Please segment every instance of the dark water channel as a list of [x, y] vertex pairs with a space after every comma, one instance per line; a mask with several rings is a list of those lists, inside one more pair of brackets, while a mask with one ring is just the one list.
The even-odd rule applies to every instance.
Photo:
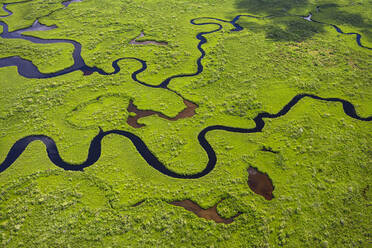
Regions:
[[[302, 18], [308, 21], [318, 23], [323, 25], [327, 25], [332, 27], [339, 33], [345, 35], [352, 35], [356, 37], [356, 41], [359, 47], [366, 48], [364, 49], [372, 50], [372, 48], [370, 47], [364, 46], [361, 42], [362, 35], [358, 33], [353, 32], [347, 33], [343, 32], [342, 29], [337, 26], [333, 24], [326, 23], [314, 20], [315, 19], [312, 19], [313, 14], [310, 12], [308, 16]], [[319, 7], [317, 7], [317, 12], [319, 9]]]
[[[80, 171], [96, 163], [101, 155], [101, 143], [103, 138], [109, 135], [119, 135], [129, 139], [133, 144], [142, 158], [152, 167], [159, 172], [170, 177], [184, 179], [193, 179], [200, 178], [210, 173], [214, 169], [217, 162], [217, 157], [215, 151], [206, 138], [207, 133], [217, 130], [238, 133], [253, 133], [262, 132], [265, 125], [264, 119], [273, 119], [286, 115], [302, 98], [310, 98], [322, 101], [342, 103], [344, 113], [350, 117], [362, 121], [371, 121], [372, 117], [363, 118], [357, 114], [353, 105], [348, 101], [337, 98], [323, 98], [315, 95], [307, 94], [300, 94], [295, 96], [278, 112], [273, 114], [265, 112], [260, 113], [253, 119], [255, 123], [255, 127], [251, 128], [242, 128], [218, 125], [209, 126], [200, 131], [197, 138], [201, 147], [202, 147], [208, 157], [206, 166], [202, 171], [192, 174], [181, 174], [168, 169], [150, 150], [140, 137], [130, 132], [122, 130], [114, 130], [104, 131], [100, 129], [99, 133], [91, 140], [87, 160], [80, 164], [73, 164], [65, 161], [61, 158], [55, 141], [50, 137], [43, 135], [31, 135], [20, 139], [13, 144], [5, 159], [0, 165], [0, 172], [4, 171], [12, 165], [24, 151], [31, 142], [38, 141], [43, 142], [46, 147], [46, 151], [51, 162], [57, 166], [65, 170]], [[73, 59], [75, 60], [73, 65], [60, 71], [52, 73], [41, 73], [35, 65], [30, 61], [17, 56], [0, 59], [0, 67], [17, 66], [19, 74], [27, 78], [50, 78], [80, 70], [87, 75], [96, 72], [102, 75], [111, 75], [119, 72], [120, 68], [118, 62], [125, 59], [134, 60], [141, 64], [141, 68], [132, 73], [132, 79], [137, 82], [148, 87], [169, 89], [168, 84], [175, 78], [196, 76], [203, 71], [202, 61], [206, 54], [202, 47], [207, 41], [205, 35], [213, 33], [222, 29], [222, 25], [215, 22], [198, 22], [203, 19], [208, 19], [220, 22], [228, 22], [234, 26], [233, 31], [241, 31], [243, 28], [237, 24], [238, 19], [243, 16], [255, 18], [260, 18], [247, 15], [238, 15], [231, 21], [227, 21], [215, 18], [196, 18], [191, 20], [191, 25], [213, 25], [217, 28], [208, 32], [199, 32], [196, 37], [199, 41], [197, 48], [202, 55], [196, 60], [197, 70], [192, 73], [174, 75], [166, 79], [158, 85], [153, 85], [140, 81], [136, 76], [147, 69], [146, 61], [132, 57], [127, 57], [116, 59], [112, 64], [114, 72], [108, 73], [96, 67], [88, 67], [81, 56], [82, 45], [76, 41], [65, 39], [44, 39], [22, 34], [27, 31], [40, 30], [48, 30], [57, 27], [41, 25], [37, 20], [31, 27], [10, 32], [6, 23], [0, 20], [0, 24], [3, 28], [3, 32], [0, 36], [6, 39], [21, 39], [36, 43], [44, 44], [59, 43], [68, 43], [74, 45]], [[129, 111], [137, 114], [137, 117], [131, 117], [127, 122], [134, 127], [140, 127], [137, 121], [141, 117], [155, 114], [162, 118], [173, 120], [194, 116], [196, 105], [184, 99], [187, 108], [175, 117], [170, 118], [151, 110], [138, 110], [133, 104], [129, 106]], [[269, 178], [250, 168], [250, 182], [252, 190], [259, 194], [261, 194], [267, 199], [272, 198], [272, 194], [268, 193], [271, 189], [267, 187]], [[363, 47], [360, 43], [360, 36], [357, 35], [358, 44]], [[7, 11], [11, 15], [10, 11], [6, 9], [6, 5], [3, 5], [3, 9]], [[185, 205], [191, 208], [192, 204], [189, 202]], [[65, 2], [65, 7], [73, 1], [67, 1], [70, 3]], [[333, 25], [338, 32], [343, 32]]]
[[61, 158], [55, 142], [52, 138], [44, 135], [31, 135], [16, 141], [8, 153], [6, 158], [0, 165], [0, 172], [4, 171], [16, 161], [30, 143], [37, 140], [41, 141], [45, 144], [47, 153], [50, 160], [57, 166], [66, 170], [79, 171], [96, 163], [101, 155], [101, 145], [102, 139], [106, 136], [116, 134], [128, 138], [136, 148], [139, 153], [148, 164], [161, 173], [171, 177], [183, 179], [193, 179], [200, 178], [208, 174], [214, 169], [217, 162], [217, 157], [215, 151], [206, 139], [206, 133], [217, 130], [238, 133], [253, 133], [262, 132], [265, 125], [264, 119], [274, 119], [286, 115], [290, 110], [294, 106], [302, 99], [306, 97], [318, 100], [330, 102], [336, 102], [341, 103], [345, 114], [352, 118], [362, 121], [371, 121], [372, 117], [360, 117], [356, 112], [353, 104], [345, 100], [337, 98], [323, 98], [315, 95], [307, 94], [299, 94], [292, 98], [290, 102], [283, 107], [279, 112], [273, 114], [265, 112], [260, 113], [253, 119], [255, 123], [255, 127], [251, 128], [241, 128], [218, 125], [209, 126], [205, 128], [199, 133], [198, 138], [199, 143], [207, 154], [208, 160], [206, 167], [200, 172], [193, 174], [181, 174], [170, 170], [160, 161], [157, 158], [145, 144], [140, 137], [130, 132], [122, 130], [117, 130], [103, 131], [101, 128], [99, 132], [92, 140], [89, 148], [87, 160], [80, 164], [74, 164], [66, 162]]
[[76, 2], [80, 2], [83, 0], [67, 0], [69, 1], [65, 1], [61, 3], [66, 7], [68, 7], [71, 3]]
[[4, 18], [9, 16], [13, 14], [12, 13], [11, 11], [7, 9], [8, 4], [3, 4], [2, 8], [5, 12], [9, 13], [8, 14], [4, 16], [0, 16], [0, 18]]

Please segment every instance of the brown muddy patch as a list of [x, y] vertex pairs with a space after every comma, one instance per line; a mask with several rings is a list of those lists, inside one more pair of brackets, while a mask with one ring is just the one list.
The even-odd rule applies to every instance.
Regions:
[[131, 126], [135, 128], [140, 128], [146, 125], [142, 124], [139, 124], [138, 121], [141, 118], [153, 115], [157, 115], [161, 118], [166, 119], [171, 121], [175, 121], [180, 119], [187, 118], [191, 117], [195, 115], [195, 110], [198, 106], [196, 104], [184, 99], [183, 101], [186, 106], [187, 107], [176, 115], [178, 116], [173, 117], [169, 117], [159, 112], [151, 110], [142, 110], [138, 109], [136, 105], [134, 105], [132, 100], [131, 99], [128, 107], [128, 109], [127, 107], [128, 112], [137, 114], [134, 116], [129, 116], [127, 120], [127, 123]]
[[140, 35], [130, 41], [129, 44], [138, 45], [146, 45], [150, 44], [163, 46], [168, 45], [168, 43], [163, 41], [153, 41], [149, 40], [145, 41], [137, 41], [137, 39], [144, 37], [144, 33], [142, 32], [141, 31]]
[[176, 201], [169, 203], [175, 206], [183, 207], [185, 209], [197, 215], [198, 217], [203, 218], [207, 220], [212, 220], [218, 223], [231, 224], [234, 220], [237, 217], [243, 213], [238, 213], [234, 216], [230, 218], [224, 218], [219, 215], [217, 211], [217, 205], [222, 202], [222, 200], [215, 204], [213, 207], [206, 209], [201, 208], [199, 205], [194, 202], [190, 200], [185, 200], [181, 201]]
[[274, 189], [274, 187], [271, 180], [268, 176], [268, 175], [259, 171], [255, 168], [250, 166], [248, 169], [249, 176], [248, 179], [248, 184], [252, 191], [256, 193], [257, 194], [262, 195], [266, 200], [270, 200], [274, 197], [272, 193]]

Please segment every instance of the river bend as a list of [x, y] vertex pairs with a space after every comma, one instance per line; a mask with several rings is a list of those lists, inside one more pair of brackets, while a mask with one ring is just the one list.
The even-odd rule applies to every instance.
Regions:
[[208, 160], [207, 164], [203, 170], [197, 173], [191, 174], [181, 174], [168, 169], [150, 150], [140, 137], [130, 132], [122, 130], [114, 130], [104, 131], [100, 129], [99, 133], [92, 139], [86, 161], [80, 164], [75, 164], [69, 163], [63, 160], [60, 155], [55, 141], [50, 137], [43, 135], [33, 135], [25, 137], [19, 140], [12, 146], [5, 159], [0, 165], [0, 172], [4, 171], [11, 166], [24, 151], [31, 142], [39, 140], [43, 142], [46, 147], [47, 154], [52, 163], [65, 170], [80, 171], [96, 163], [101, 155], [101, 144], [102, 140], [105, 136], [114, 134], [128, 138], [133, 144], [139, 153], [148, 164], [156, 170], [163, 174], [174, 178], [187, 179], [193, 179], [200, 178], [208, 174], [214, 169], [217, 162], [217, 157], [215, 151], [206, 138], [206, 134], [212, 131], [219, 130], [237, 133], [254, 133], [261, 132], [265, 125], [264, 119], [274, 119], [283, 116], [289, 112], [291, 108], [297, 104], [302, 99], [306, 97], [322, 101], [337, 102], [342, 104], [344, 113], [350, 117], [362, 121], [372, 121], [372, 116], [364, 118], [359, 116], [356, 112], [354, 105], [348, 101], [337, 98], [323, 98], [315, 95], [307, 94], [299, 94], [292, 98], [290, 102], [285, 105], [279, 112], [273, 114], [265, 112], [260, 113], [254, 118], [255, 128], [241, 128], [218, 125], [209, 126], [203, 129], [198, 135], [198, 141], [208, 156]]
[[[352, 118], [364, 121], [371, 121], [372, 117], [363, 118], [357, 114], [353, 105], [348, 101], [337, 98], [323, 98], [315, 95], [305, 94], [300, 94], [296, 96], [277, 113], [273, 114], [265, 112], [259, 114], [254, 118], [255, 128], [240, 128], [218, 125], [211, 126], [207, 127], [200, 132], [198, 136], [198, 140], [208, 157], [208, 163], [202, 171], [194, 174], [180, 174], [168, 169], [150, 150], [142, 140], [141, 138], [130, 132], [122, 130], [114, 130], [104, 131], [100, 129], [99, 133], [91, 140], [87, 160], [80, 164], [72, 164], [63, 160], [60, 155], [55, 141], [50, 137], [43, 135], [33, 135], [25, 137], [15, 142], [8, 153], [5, 159], [0, 165], [0, 172], [4, 171], [11, 166], [24, 151], [30, 143], [38, 140], [43, 142], [46, 147], [47, 154], [52, 163], [65, 170], [80, 171], [96, 163], [101, 155], [101, 142], [104, 137], [108, 135], [119, 135], [128, 138], [136, 148], [138, 152], [145, 160], [149, 165], [161, 173], [174, 178], [189, 179], [193, 179], [202, 177], [210, 173], [214, 168], [217, 162], [217, 157], [215, 151], [206, 138], [206, 133], [216, 130], [239, 133], [254, 133], [261, 132], [265, 125], [264, 119], [274, 119], [282, 116], [288, 113], [293, 106], [297, 104], [300, 100], [306, 97], [318, 100], [342, 103], [345, 114]], [[234, 26], [233, 31], [240, 31], [244, 29], [237, 22], [241, 17], [264, 18], [247, 15], [238, 15], [231, 21], [207, 17], [191, 19], [191, 25], [215, 25], [217, 29], [207, 32], [199, 32], [196, 37], [199, 41], [197, 48], [202, 55], [196, 60], [197, 70], [192, 73], [173, 75], [166, 79], [158, 85], [153, 85], [143, 82], [137, 78], [138, 74], [146, 70], [147, 66], [146, 61], [132, 57], [125, 57], [115, 60], [112, 64], [114, 72], [108, 73], [96, 67], [90, 67], [86, 65], [81, 55], [82, 46], [79, 42], [67, 39], [44, 39], [21, 34], [26, 31], [39, 30], [46, 30], [57, 27], [42, 25], [36, 20], [32, 26], [28, 28], [9, 32], [6, 22], [0, 21], [3, 31], [0, 36], [6, 39], [21, 39], [40, 44], [61, 43], [68, 43], [74, 45], [74, 50], [73, 54], [74, 64], [68, 68], [52, 73], [41, 73], [35, 65], [30, 61], [17, 56], [0, 59], [0, 67], [17, 66], [19, 74], [27, 78], [50, 78], [55, 77], [80, 70], [87, 74], [94, 72], [104, 75], [111, 75], [119, 72], [120, 68], [118, 62], [125, 59], [135, 60], [141, 64], [141, 68], [132, 73], [132, 79], [137, 82], [148, 87], [169, 89], [168, 84], [175, 78], [196, 76], [203, 71], [203, 66], [202, 61], [206, 54], [202, 47], [207, 41], [205, 35], [219, 31], [223, 28], [221, 24], [214, 22], [197, 22], [202, 19], [208, 19], [220, 22], [227, 22]], [[366, 48], [360, 43], [361, 35], [357, 34], [357, 41], [359, 46]], [[12, 14], [4, 3], [3, 8], [8, 14], [8, 16]], [[332, 25], [338, 32], [343, 33], [341, 29], [334, 25]], [[65, 4], [70, 3], [75, 1], [69, 1]], [[345, 34], [355, 34], [357, 33], [344, 33]]]

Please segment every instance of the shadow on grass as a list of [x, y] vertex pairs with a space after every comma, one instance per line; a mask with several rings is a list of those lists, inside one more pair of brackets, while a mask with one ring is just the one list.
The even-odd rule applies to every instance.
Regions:
[[[288, 41], [301, 42], [311, 38], [318, 33], [321, 33], [325, 31], [325, 26], [304, 20], [300, 18], [301, 15], [306, 15], [309, 13], [296, 13], [298, 17], [272, 18], [270, 23], [264, 23], [260, 24], [256, 22], [252, 22], [248, 19], [242, 18], [238, 23], [244, 28], [250, 29], [255, 32], [265, 32], [266, 38], [276, 41]], [[319, 21], [337, 25], [346, 24], [356, 27], [361, 28], [364, 35], [370, 40], [372, 40], [372, 25], [368, 22], [359, 14], [348, 12], [343, 9], [338, 4], [332, 3], [320, 5], [318, 9], [314, 4], [313, 9], [314, 19]], [[288, 14], [288, 12], [296, 8], [307, 6], [311, 4], [308, 0], [236, 0], [235, 6], [239, 12], [251, 13], [262, 16], [273, 15], [284, 16]], [[351, 8], [361, 8], [364, 6], [351, 6]]]
[[318, 33], [321, 33], [325, 31], [324, 26], [319, 24], [306, 21], [300, 18], [290, 17], [291, 18], [280, 19], [282, 18], [271, 19], [270, 23], [266, 23], [260, 24], [256, 22], [251, 22], [248, 20], [243, 20], [239, 23], [242, 27], [255, 33], [264, 32], [267, 39], [270, 39], [274, 41], [286, 41], [301, 42], [311, 38]]
[[326, 22], [337, 25], [348, 25], [353, 26], [359, 28], [368, 39], [372, 42], [372, 25], [371, 21], [365, 20], [360, 14], [348, 12], [344, 8], [364, 8], [364, 6], [351, 5], [347, 7], [343, 7], [336, 4], [324, 4], [319, 6], [319, 12], [315, 13], [314, 19]]
[[[324, 32], [324, 27], [304, 20], [299, 17], [272, 18], [270, 22], [261, 24], [255, 22], [251, 22], [247, 19], [242, 18], [239, 24], [243, 27], [257, 32], [265, 32], [266, 38], [276, 41], [288, 41], [301, 42], [312, 37], [317, 33]], [[270, 15], [285, 16], [291, 10], [297, 7], [306, 6], [309, 4], [308, 0], [236, 0], [236, 7], [238, 11], [264, 16]], [[298, 16], [302, 14], [306, 15], [308, 13], [298, 13]]]
[[[368, 22], [365, 21], [363, 17], [359, 14], [354, 13], [350, 13], [339, 8], [343, 7], [336, 4], [324, 4], [318, 6], [319, 12], [315, 14], [317, 14], [320, 16], [325, 15], [327, 18], [332, 20], [334, 22], [331, 24], [346, 24], [362, 28], [371, 28], [372, 24]], [[350, 6], [351, 9], [354, 6]]]
[[266, 33], [266, 37], [275, 41], [290, 41], [301, 42], [311, 38], [318, 33], [324, 32], [324, 27], [321, 25], [314, 24], [300, 19], [296, 20], [281, 22], [285, 27], [283, 28], [279, 26], [274, 26], [268, 27]]
[[236, 3], [236, 8], [247, 12], [259, 14], [265, 14], [270, 15], [282, 13], [282, 12], [286, 12], [297, 6], [304, 6], [308, 4], [308, 0], [237, 0]]

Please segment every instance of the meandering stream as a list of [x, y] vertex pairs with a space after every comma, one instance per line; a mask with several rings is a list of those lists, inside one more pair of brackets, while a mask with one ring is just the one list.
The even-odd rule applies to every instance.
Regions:
[[[245, 17], [261, 19], [269, 18], [273, 16], [260, 17], [249, 15], [238, 15], [230, 21], [211, 17], [204, 17], [194, 18], [189, 22], [193, 25], [215, 25], [218, 27], [211, 31], [198, 33], [196, 37], [199, 41], [197, 48], [200, 51], [201, 55], [196, 61], [197, 69], [195, 73], [187, 73], [174, 75], [167, 78], [158, 85], [152, 85], [142, 81], [137, 78], [138, 74], [146, 70], [147, 66], [146, 61], [139, 59], [140, 58], [126, 57], [120, 58], [112, 62], [114, 72], [108, 73], [101, 69], [96, 67], [92, 67], [87, 65], [81, 55], [81, 51], [82, 47], [80, 43], [76, 41], [67, 39], [44, 39], [22, 34], [23, 32], [30, 31], [50, 30], [56, 28], [56, 25], [50, 27], [40, 24], [37, 19], [32, 26], [28, 28], [9, 32], [8, 25], [4, 22], [0, 20], [0, 24], [3, 28], [3, 32], [0, 37], [7, 39], [20, 39], [27, 40], [34, 43], [44, 44], [63, 43], [68, 43], [74, 46], [73, 56], [74, 64], [71, 66], [62, 70], [52, 73], [41, 73], [37, 67], [29, 60], [16, 56], [9, 57], [0, 59], [0, 67], [17, 66], [19, 74], [27, 78], [50, 78], [55, 77], [80, 70], [86, 75], [96, 72], [102, 75], [112, 75], [118, 73], [120, 69], [118, 62], [126, 59], [135, 60], [141, 63], [142, 68], [132, 73], [132, 79], [143, 85], [150, 87], [167, 89], [167, 87], [172, 79], [183, 77], [191, 77], [199, 75], [203, 70], [203, 66], [202, 61], [206, 54], [202, 47], [207, 41], [205, 35], [219, 31], [223, 28], [221, 24], [214, 22], [206, 22], [198, 23], [197, 20], [214, 20], [220, 22], [229, 23], [235, 27], [230, 31], [240, 31], [244, 29], [237, 23], [241, 17]], [[330, 25], [335, 28], [337, 32], [347, 35], [356, 35], [357, 42], [360, 47], [368, 49], [372, 49], [361, 44], [361, 35], [357, 33], [345, 33], [338, 27], [336, 25], [324, 23], [312, 20], [311, 14], [307, 17], [302, 17], [304, 19], [326, 25]], [[7, 17], [13, 14], [11, 11], [6, 8], [12, 2], [7, 4], [3, 4], [3, 9], [9, 14], [1, 17]], [[67, 7], [72, 2], [79, 2], [79, 0], [71, 0], [62, 3]]]
[[8, 4], [4, 3], [6, 4], [3, 4], [2, 8], [5, 12], [9, 13], [8, 14], [4, 16], [0, 16], [0, 18], [4, 18], [9, 16], [13, 14], [12, 13], [11, 11], [7, 9]]
[[[206, 133], [218, 130], [240, 133], [254, 133], [261, 132], [265, 125], [264, 119], [274, 119], [282, 116], [288, 113], [292, 107], [296, 105], [300, 100], [306, 97], [322, 101], [338, 102], [342, 104], [345, 114], [352, 118], [364, 121], [371, 121], [372, 117], [363, 118], [357, 114], [354, 107], [350, 102], [337, 98], [323, 98], [315, 95], [305, 94], [300, 94], [296, 96], [277, 113], [272, 114], [267, 112], [259, 113], [254, 119], [255, 127], [251, 128], [241, 128], [218, 125], [208, 126], [201, 131], [198, 136], [198, 140], [208, 157], [208, 161], [204, 169], [198, 173], [190, 174], [181, 174], [168, 169], [151, 151], [142, 140], [141, 138], [130, 132], [122, 130], [114, 130], [104, 131], [100, 129], [99, 133], [92, 139], [86, 161], [80, 164], [74, 164], [64, 161], [60, 155], [55, 141], [50, 137], [43, 135], [33, 135], [25, 137], [15, 142], [8, 153], [5, 159], [0, 165], [0, 172], [4, 171], [11, 166], [24, 151], [31, 142], [39, 140], [45, 144], [47, 153], [50, 160], [57, 166], [66, 170], [79, 171], [96, 163], [101, 155], [101, 143], [103, 138], [108, 135], [119, 135], [128, 138], [136, 148], [138, 152], [145, 160], [149, 165], [161, 173], [171, 177], [183, 179], [191, 179], [200, 178], [208, 174], [214, 169], [217, 162], [217, 157], [215, 151], [206, 138]], [[141, 81], [137, 77], [137, 75], [147, 69], [147, 65], [145, 61], [137, 58], [129, 57], [120, 58], [114, 61], [112, 65], [115, 70], [113, 73], [108, 73], [96, 67], [88, 67], [81, 56], [82, 45], [76, 41], [65, 39], [43, 39], [22, 34], [23, 32], [41, 28], [44, 29], [51, 28], [36, 22], [29, 28], [9, 32], [7, 23], [0, 21], [0, 24], [3, 28], [3, 32], [0, 36], [7, 39], [23, 39], [35, 43], [47, 44], [48, 43], [68, 43], [74, 46], [73, 58], [75, 63], [70, 67], [54, 73], [41, 73], [33, 63], [18, 56], [9, 57], [0, 59], [0, 67], [11, 66], [17, 66], [19, 74], [28, 78], [48, 78], [55, 77], [75, 71], [80, 70], [84, 72], [95, 72], [105, 75], [109, 75], [117, 73], [121, 70], [117, 63], [121, 60], [126, 59], [136, 60], [143, 66], [132, 74], [133, 80], [148, 87], [163, 88], [170, 90], [167, 86], [173, 79], [181, 77], [191, 77], [200, 74], [203, 70], [202, 60], [206, 54], [202, 47], [207, 41], [205, 35], [213, 33], [222, 29], [222, 25], [214, 22], [205, 22], [199, 23], [197, 21], [205, 18], [196, 18], [191, 20], [191, 24], [196, 25], [214, 25], [218, 27], [211, 31], [198, 33], [196, 37], [199, 41], [197, 47], [201, 54], [197, 61], [197, 71], [189, 74], [179, 74], [171, 76], [158, 85], [151, 85]], [[248, 15], [238, 15], [231, 21], [227, 21], [214, 18], [207, 18], [219, 21], [231, 23], [234, 27], [233, 31], [239, 31], [244, 29], [236, 23], [241, 16], [259, 18]]]
[[[358, 33], [354, 32], [346, 33], [342, 31], [342, 29], [337, 26], [336, 25], [323, 22], [317, 21], [313, 19], [312, 18], [313, 14], [310, 12], [308, 16], [302, 18], [308, 21], [318, 23], [323, 25], [327, 25], [332, 27], [339, 33], [345, 35], [355, 35], [357, 44], [361, 47], [370, 50], [372, 50], [372, 47], [368, 47], [363, 45], [361, 42], [362, 35]], [[318, 7], [317, 8], [318, 10]]]
[[140, 137], [130, 132], [122, 130], [114, 130], [104, 131], [100, 129], [99, 133], [92, 139], [86, 161], [80, 164], [74, 164], [64, 161], [60, 155], [55, 141], [50, 137], [43, 135], [34, 135], [28, 136], [19, 140], [13, 145], [4, 161], [0, 165], [0, 172], [3, 172], [13, 164], [31, 142], [39, 140], [45, 144], [47, 153], [50, 160], [57, 166], [66, 170], [77, 171], [81, 171], [85, 168], [95, 164], [101, 156], [101, 145], [102, 139], [106, 136], [114, 134], [128, 138], [136, 148], [139, 153], [149, 165], [161, 173], [174, 178], [187, 179], [193, 179], [200, 178], [208, 174], [214, 169], [217, 162], [217, 157], [215, 151], [206, 138], [206, 134], [212, 131], [219, 130], [238, 133], [254, 133], [261, 132], [265, 125], [264, 119], [274, 119], [283, 116], [289, 112], [291, 108], [297, 104], [302, 99], [306, 97], [318, 100], [332, 102], [337, 102], [341, 103], [345, 114], [352, 118], [363, 121], [372, 121], [372, 116], [364, 118], [359, 116], [356, 112], [353, 104], [345, 100], [337, 98], [323, 98], [315, 95], [307, 94], [300, 94], [296, 96], [277, 113], [272, 114], [265, 112], [260, 113], [253, 119], [255, 123], [255, 127], [251, 128], [241, 128], [218, 125], [210, 126], [206, 127], [199, 133], [198, 138], [199, 143], [207, 154], [208, 158], [207, 164], [203, 170], [197, 173], [191, 174], [181, 174], [168, 169], [150, 150]]

